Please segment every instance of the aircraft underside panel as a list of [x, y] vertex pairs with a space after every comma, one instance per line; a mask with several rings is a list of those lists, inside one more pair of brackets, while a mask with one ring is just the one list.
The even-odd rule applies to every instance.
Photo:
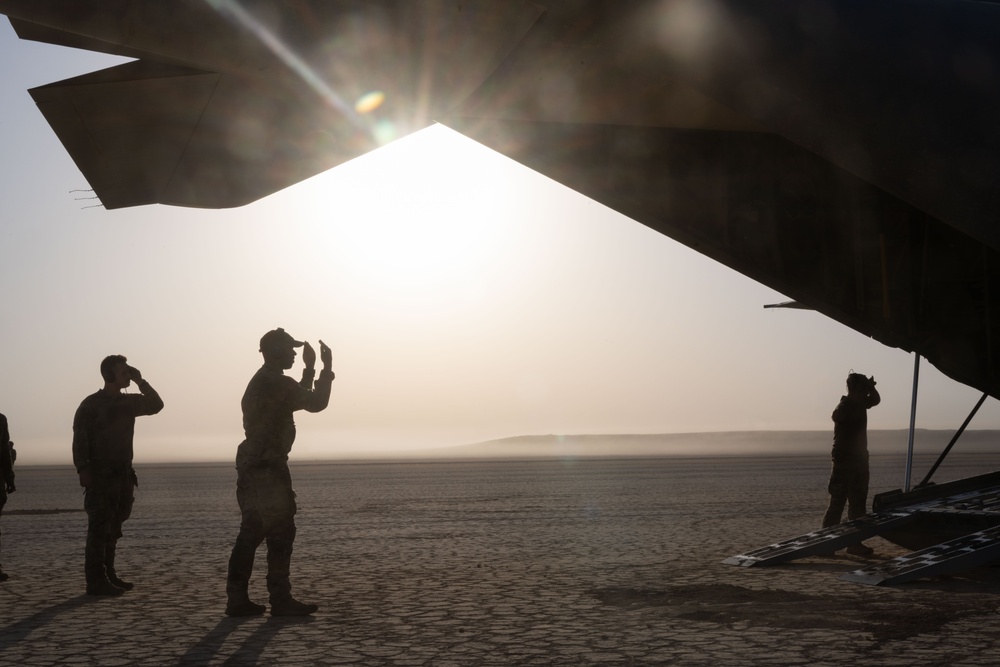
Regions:
[[918, 352], [948, 376], [1000, 398], [1000, 360], [995, 352], [1000, 342], [1000, 309], [993, 307], [992, 296], [1000, 286], [1000, 253], [971, 238], [775, 134], [450, 118], [446, 124], [498, 151], [886, 345]]

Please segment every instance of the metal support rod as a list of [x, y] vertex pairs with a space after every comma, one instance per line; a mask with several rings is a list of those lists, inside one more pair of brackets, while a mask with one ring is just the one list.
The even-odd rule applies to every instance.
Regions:
[[905, 478], [904, 491], [909, 493], [910, 489], [914, 444], [916, 408], [917, 404], [918, 388], [920, 357], [919, 353], [915, 352], [911, 403], [911, 411], [909, 427], [908, 444], [905, 471]]
[[989, 394], [984, 393], [968, 416], [960, 427], [921, 483], [916, 487], [919, 488], [928, 484], [931, 477], [963, 432], [986, 399]]

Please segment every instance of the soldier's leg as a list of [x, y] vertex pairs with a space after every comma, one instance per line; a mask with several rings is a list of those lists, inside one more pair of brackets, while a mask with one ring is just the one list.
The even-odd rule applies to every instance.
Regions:
[[290, 563], [296, 531], [294, 517], [297, 509], [289, 471], [286, 464], [273, 470], [272, 484], [268, 490], [268, 508], [264, 515], [268, 565], [267, 583], [271, 607], [271, 614], [275, 616], [303, 616], [317, 611], [317, 606], [300, 602], [294, 599], [291, 594], [290, 575]]
[[[6, 489], [4, 488], [2, 480], [0, 482], [0, 515], [2, 515], [2, 511], [7, 499]], [[0, 582], [8, 580], [10, 576], [2, 571], [2, 564], [0, 564]], [[2, 554], [2, 534], [0, 534], [0, 554]]]
[[272, 604], [277, 600], [287, 599], [291, 596], [290, 573], [290, 562], [296, 530], [293, 517], [289, 516], [280, 520], [280, 525], [276, 526], [272, 534], [266, 538], [267, 548], [267, 561], [268, 567], [267, 584], [270, 600]]
[[851, 477], [848, 492], [848, 519], [852, 520], [858, 518], [867, 514], [867, 498], [869, 489], [870, 475], [868, 464], [856, 466]]
[[240, 529], [232, 550], [228, 567], [227, 582], [246, 591], [252, 572], [256, 549], [264, 541], [263, 523], [259, 512], [253, 509], [244, 510], [242, 515]]
[[95, 475], [92, 470], [92, 484], [85, 492], [85, 507], [88, 517], [88, 527], [85, 551], [85, 573], [88, 595], [120, 595], [125, 591], [112, 585], [108, 578], [105, 564], [107, 545], [114, 526], [113, 510], [116, 493], [109, 486], [107, 476]]
[[240, 531], [235, 543], [229, 560], [226, 586], [227, 596], [226, 614], [230, 616], [250, 616], [263, 614], [266, 610], [265, 606], [254, 603], [249, 597], [249, 584], [254, 562], [256, 550], [263, 540], [262, 524], [259, 513], [252, 510], [243, 513]]
[[118, 491], [116, 498], [114, 514], [114, 521], [105, 549], [105, 568], [109, 581], [114, 585], [127, 591], [135, 588], [133, 583], [119, 579], [115, 565], [117, 546], [117, 542], [122, 536], [122, 528], [125, 521], [130, 517], [134, 503], [135, 475], [134, 471], [128, 470], [118, 475], [116, 480]]
[[241, 471], [238, 475], [237, 486], [237, 498], [241, 511], [241, 521], [240, 530], [230, 556], [227, 577], [227, 601], [226, 614], [230, 616], [247, 616], [263, 614], [267, 607], [253, 603], [249, 598], [248, 588], [257, 549], [264, 539], [264, 529], [263, 520], [257, 502], [256, 482], [253, 474]]
[[313, 613], [318, 609], [317, 605], [304, 603], [297, 600], [291, 595], [291, 588], [289, 576], [290, 563], [295, 533], [294, 519], [288, 516], [288, 521], [284, 528], [274, 535], [267, 538], [268, 552], [268, 573], [267, 580], [272, 616], [305, 616]]
[[106, 578], [105, 559], [107, 524], [109, 520], [106, 499], [100, 489], [93, 485], [85, 491], [85, 508], [88, 518], [88, 526], [85, 550], [85, 574], [88, 585], [99, 582]]
[[[867, 463], [857, 465], [853, 468], [848, 491], [848, 519], [853, 520], [865, 515], [867, 511], [867, 498], [869, 483], [869, 471]], [[861, 542], [847, 548], [847, 552], [852, 555], [871, 556], [875, 550]]]
[[277, 465], [267, 469], [266, 476], [262, 477], [259, 489], [266, 535], [268, 568], [267, 581], [268, 590], [271, 602], [289, 597], [290, 593], [289, 571], [291, 554], [296, 530], [294, 520], [296, 509], [295, 498], [287, 465]]
[[828, 491], [830, 495], [830, 499], [828, 507], [824, 516], [822, 525], [824, 528], [841, 523], [843, 512], [848, 496], [848, 480], [843, 466], [834, 464], [828, 486]]

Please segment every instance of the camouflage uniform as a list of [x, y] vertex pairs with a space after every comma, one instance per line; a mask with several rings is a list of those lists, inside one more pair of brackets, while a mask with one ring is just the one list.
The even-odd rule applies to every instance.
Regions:
[[88, 515], [88, 531], [85, 552], [85, 575], [89, 587], [116, 576], [115, 566], [116, 544], [122, 533], [122, 525], [130, 516], [134, 499], [134, 488], [139, 483], [132, 467], [135, 417], [156, 414], [163, 408], [163, 402], [155, 390], [144, 379], [137, 382], [141, 395], [113, 392], [102, 389], [84, 399], [74, 416], [73, 459], [78, 473], [88, 470], [91, 476], [91, 485], [85, 490], [85, 508]]
[[289, 568], [296, 528], [294, 518], [297, 509], [288, 466], [288, 458], [296, 433], [292, 412], [302, 409], [317, 413], [328, 406], [334, 373], [324, 368], [314, 385], [315, 369], [305, 369], [300, 383], [267, 365], [261, 367], [249, 382], [241, 403], [246, 440], [239, 445], [236, 460], [237, 476], [237, 499], [242, 515], [240, 529], [229, 561], [227, 592], [232, 599], [245, 597], [253, 566], [256, 549], [266, 539], [268, 568], [267, 585], [272, 604], [290, 597]]
[[823, 522], [823, 528], [841, 523], [844, 506], [848, 505], [848, 521], [865, 515], [869, 485], [869, 454], [867, 446], [867, 409], [879, 404], [880, 396], [873, 388], [870, 393], [858, 397], [842, 396], [831, 417], [835, 424], [832, 454], [832, 469], [828, 489], [831, 497]]
[[[13, 487], [15, 476], [13, 470], [13, 466], [12, 453], [7, 418], [2, 414], [0, 414], [0, 512], [1, 514], [7, 500], [7, 485]], [[0, 574], [2, 574], [2, 566], [0, 566]]]

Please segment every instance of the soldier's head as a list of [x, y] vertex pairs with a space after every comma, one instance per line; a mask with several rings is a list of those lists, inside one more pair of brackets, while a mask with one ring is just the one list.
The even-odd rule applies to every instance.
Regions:
[[294, 339], [280, 327], [264, 334], [260, 340], [260, 350], [266, 363], [273, 364], [283, 369], [290, 369], [294, 363], [296, 355], [295, 348], [301, 347], [304, 343]]
[[126, 357], [122, 355], [109, 355], [102, 360], [100, 367], [101, 375], [105, 382], [106, 386], [115, 386], [119, 389], [127, 388], [131, 382], [131, 379]]
[[854, 394], [867, 392], [872, 384], [871, 379], [859, 373], [851, 372], [848, 376], [846, 382], [847, 389], [849, 394], [854, 393]]

